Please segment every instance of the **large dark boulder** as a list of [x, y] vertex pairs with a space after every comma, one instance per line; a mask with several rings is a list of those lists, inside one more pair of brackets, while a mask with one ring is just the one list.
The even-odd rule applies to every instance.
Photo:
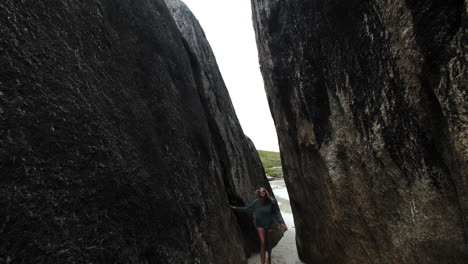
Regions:
[[[209, 74], [210, 69], [201, 69], [204, 60], [182, 36], [163, 0], [144, 1], [112, 0], [73, 1], [69, 0], [31, 1], [5, 0], [0, 5], [0, 263], [245, 263], [246, 248], [250, 250], [248, 239], [241, 233], [237, 218], [226, 205], [227, 200], [241, 204], [253, 198], [253, 190], [266, 181], [254, 147], [242, 133], [224, 86], [221, 79], [201, 85], [202, 72]], [[208, 45], [197, 48], [210, 50]]]
[[308, 263], [468, 263], [468, 138], [466, 46], [467, 4], [462, 0], [438, 1], [382, 1], [252, 0], [254, 22], [260, 56], [260, 61], [272, 114], [277, 128], [285, 175], [297, 228], [297, 244], [300, 257]]
[[[168, 7], [181, 33], [182, 39], [189, 56], [196, 84], [204, 109], [207, 114], [208, 123], [214, 142], [213, 146], [217, 155], [219, 174], [222, 175], [230, 203], [240, 206], [250, 202], [256, 198], [252, 187], [258, 188], [263, 185], [273, 195], [271, 188], [266, 178], [262, 164], [254, 145], [244, 134], [238, 120], [228, 92], [218, 67], [216, 60], [200, 24], [187, 6], [181, 0], [165, 0]], [[251, 215], [239, 214], [237, 216], [243, 233], [247, 255], [253, 249], [258, 249], [259, 240]]]

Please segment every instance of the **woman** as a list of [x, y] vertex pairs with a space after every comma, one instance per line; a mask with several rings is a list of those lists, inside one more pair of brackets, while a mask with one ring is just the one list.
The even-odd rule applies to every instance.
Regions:
[[[281, 225], [283, 231], [287, 231], [287, 227], [284, 222], [279, 212], [279, 209], [276, 202], [270, 195], [264, 187], [261, 187], [255, 191], [259, 198], [255, 200], [246, 207], [237, 207], [230, 205], [231, 208], [238, 212], [247, 212], [254, 213], [255, 217], [255, 223], [257, 230], [260, 242], [260, 250], [261, 264], [265, 264], [265, 247], [267, 243], [268, 239], [268, 231], [271, 231], [275, 218]], [[271, 263], [271, 248], [268, 248], [268, 263]]]

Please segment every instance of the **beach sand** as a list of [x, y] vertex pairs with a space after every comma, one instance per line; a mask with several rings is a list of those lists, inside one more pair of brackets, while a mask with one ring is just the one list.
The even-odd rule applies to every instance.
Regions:
[[[272, 188], [280, 207], [283, 218], [287, 225], [288, 229], [279, 243], [272, 251], [272, 264], [302, 264], [298, 257], [295, 240], [295, 231], [293, 217], [289, 203], [289, 197], [288, 197], [284, 181], [282, 180], [276, 180], [270, 182]], [[260, 264], [260, 254], [256, 254], [248, 259], [248, 264]]]

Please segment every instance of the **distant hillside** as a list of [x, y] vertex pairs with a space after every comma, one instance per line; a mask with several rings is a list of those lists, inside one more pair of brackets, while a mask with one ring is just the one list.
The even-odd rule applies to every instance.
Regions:
[[279, 152], [267, 151], [262, 150], [258, 150], [258, 153], [263, 164], [265, 171], [268, 176], [278, 177], [279, 176], [283, 176], [283, 172], [281, 166], [282, 166]]

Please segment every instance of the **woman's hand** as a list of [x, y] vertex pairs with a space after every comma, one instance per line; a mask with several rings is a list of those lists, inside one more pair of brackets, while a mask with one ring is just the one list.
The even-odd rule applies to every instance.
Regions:
[[229, 204], [229, 206], [231, 209], [235, 209], [236, 207]]
[[288, 229], [286, 225], [287, 224], [282, 223], [284, 224], [281, 224], [281, 229], [282, 227], [283, 232], [287, 231]]

